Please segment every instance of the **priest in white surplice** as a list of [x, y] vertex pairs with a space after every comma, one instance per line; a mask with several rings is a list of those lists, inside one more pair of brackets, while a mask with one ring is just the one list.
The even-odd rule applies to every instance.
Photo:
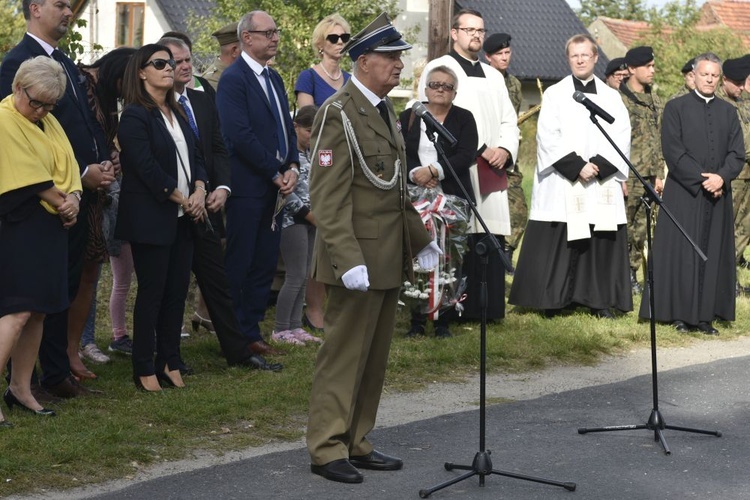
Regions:
[[[419, 84], [420, 100], [425, 101], [426, 79], [433, 67], [447, 66], [458, 75], [459, 85], [454, 104], [473, 112], [478, 131], [477, 157], [480, 164], [471, 167], [470, 172], [478, 210], [491, 232], [503, 243], [503, 236], [510, 235], [510, 222], [505, 169], [513, 166], [518, 152], [519, 136], [516, 113], [509, 98], [502, 74], [490, 66], [478, 60], [486, 32], [481, 14], [474, 10], [462, 9], [453, 18], [451, 33], [454, 48], [449, 54], [431, 61], [426, 65]], [[488, 307], [487, 316], [490, 320], [503, 318], [505, 311], [505, 272], [498, 253], [490, 252], [487, 273]], [[481, 271], [480, 259], [471, 250], [465, 257], [464, 272], [467, 276], [467, 299], [463, 302], [464, 308], [463, 319], [478, 320], [481, 313], [479, 299]], [[475, 220], [470, 230], [469, 246], [473, 251], [474, 245], [483, 238], [483, 228]]]
[[573, 99], [574, 92], [580, 91], [616, 119], [611, 125], [597, 119], [625, 155], [629, 155], [631, 131], [628, 113], [619, 94], [593, 75], [599, 52], [590, 35], [576, 35], [567, 42], [566, 51], [572, 74], [544, 91], [537, 131], [538, 155], [532, 194], [530, 215], [508, 303], [524, 307], [545, 310], [549, 316], [564, 308], [583, 306], [590, 308], [592, 314], [605, 318], [613, 318], [613, 310], [632, 311], [632, 293], [630, 289], [625, 207], [621, 185], [628, 177], [628, 166], [592, 122], [587, 108]]

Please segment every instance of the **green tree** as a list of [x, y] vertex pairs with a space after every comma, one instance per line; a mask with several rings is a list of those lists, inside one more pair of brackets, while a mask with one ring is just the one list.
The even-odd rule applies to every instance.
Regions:
[[581, 0], [581, 7], [576, 12], [578, 16], [586, 27], [599, 16], [603, 16], [617, 19], [636, 20], [644, 20], [648, 12], [644, 0]]
[[746, 51], [743, 45], [738, 42], [737, 35], [727, 28], [720, 28], [709, 30], [698, 30], [692, 25], [669, 30], [657, 28], [633, 45], [648, 45], [653, 47], [657, 66], [656, 83], [656, 92], [665, 99], [674, 94], [684, 81], [680, 70], [686, 62], [697, 55], [709, 51], [713, 52], [723, 60], [742, 56]]
[[4, 57], [21, 39], [26, 29], [26, 24], [20, 9], [20, 2], [13, 0], [0, 0], [0, 57]]
[[[309, 67], [317, 61], [316, 55], [312, 47], [311, 37], [313, 29], [322, 18], [336, 12], [343, 16], [349, 23], [354, 34], [361, 30], [381, 12], [388, 12], [393, 18], [398, 12], [395, 0], [221, 0], [217, 0], [215, 9], [212, 15], [206, 18], [192, 18], [189, 24], [192, 31], [198, 34], [193, 37], [195, 55], [205, 60], [206, 55], [218, 53], [215, 40], [210, 37], [210, 33], [228, 23], [239, 19], [248, 12], [254, 10], [265, 10], [271, 14], [278, 27], [282, 29], [280, 46], [274, 67], [279, 71], [285, 82], [289, 95], [293, 95], [293, 87], [300, 72]], [[343, 57], [341, 66], [348, 67], [349, 59]]]

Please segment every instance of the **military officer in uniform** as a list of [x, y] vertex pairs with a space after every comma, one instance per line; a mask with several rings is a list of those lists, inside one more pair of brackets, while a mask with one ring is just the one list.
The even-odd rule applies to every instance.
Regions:
[[[620, 85], [620, 91], [631, 121], [631, 141], [630, 160], [640, 174], [654, 186], [658, 193], [663, 189], [664, 165], [660, 136], [660, 123], [663, 107], [659, 98], [652, 90], [655, 71], [654, 53], [651, 47], [640, 46], [630, 49], [626, 54], [625, 59], [630, 77]], [[641, 265], [647, 240], [645, 216], [641, 200], [644, 190], [640, 182], [634, 175], [629, 175], [626, 185], [629, 255], [631, 273], [631, 285], [634, 293], [640, 293], [642, 289], [637, 279], [637, 272]]]
[[[523, 98], [520, 81], [507, 71], [512, 56], [511, 41], [511, 35], [504, 33], [496, 33], [491, 35], [484, 41], [483, 48], [488, 63], [503, 75], [510, 100], [518, 116]], [[514, 251], [520, 244], [528, 217], [528, 208], [525, 195], [522, 187], [523, 177], [519, 165], [515, 164], [512, 168], [506, 170], [509, 185], [507, 190], [511, 223], [511, 234], [507, 240], [507, 246], [511, 259]]]
[[679, 97], [688, 93], [695, 89], [694, 59], [694, 57], [688, 61], [684, 65], [681, 70], [684, 80], [684, 85], [674, 94], [670, 96], [669, 100]]
[[[739, 58], [725, 60], [723, 64], [723, 75], [721, 85], [715, 95], [730, 103], [736, 108], [742, 129], [746, 153], [746, 158], [742, 171], [731, 183], [734, 214], [735, 248], [735, 254], [737, 265], [748, 266], [743, 254], [750, 241], [750, 162], [750, 119], [750, 101], [747, 94], [744, 90], [745, 83], [750, 73], [750, 54]], [[737, 281], [736, 291], [738, 295], [745, 290]]]
[[611, 59], [605, 70], [605, 81], [607, 85], [616, 90], [619, 90], [621, 83], [629, 74], [625, 60], [626, 59], [622, 57]]
[[238, 22], [234, 22], [224, 26], [210, 35], [218, 41], [220, 48], [220, 53], [213, 62], [202, 75], [216, 91], [221, 76], [224, 70], [236, 60], [241, 54], [237, 30]]
[[326, 338], [319, 351], [313, 380], [307, 436], [312, 472], [334, 481], [359, 484], [364, 479], [358, 469], [397, 470], [403, 466], [401, 460], [375, 450], [366, 437], [375, 423], [395, 321], [399, 292], [406, 275], [412, 275], [412, 256], [416, 256], [422, 268], [434, 268], [441, 252], [431, 239], [409, 199], [407, 191], [405, 146], [387, 93], [398, 85], [402, 68], [401, 52], [411, 48], [391, 24], [386, 14], [382, 14], [343, 47], [353, 60], [353, 77], [322, 105], [313, 124], [310, 194], [316, 215], [317, 233], [311, 276], [327, 287], [328, 303], [324, 318]]

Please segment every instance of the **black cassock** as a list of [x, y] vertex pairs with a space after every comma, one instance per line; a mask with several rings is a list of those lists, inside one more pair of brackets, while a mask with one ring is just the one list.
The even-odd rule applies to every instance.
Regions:
[[[664, 110], [661, 136], [664, 157], [669, 169], [662, 199], [689, 235], [708, 257], [708, 261], [703, 263], [691, 246], [662, 210], [658, 215], [651, 258], [654, 266], [655, 319], [659, 321], [668, 322], [679, 320], [691, 325], [716, 319], [735, 320], [735, 287], [734, 230], [731, 191], [731, 182], [742, 170], [745, 152], [741, 128], [736, 109], [725, 101], [715, 98], [708, 102], [692, 92], [668, 102]], [[703, 172], [719, 174], [724, 181], [723, 194], [718, 199], [702, 188]], [[645, 292], [639, 314], [641, 318], [649, 318], [649, 295]]]

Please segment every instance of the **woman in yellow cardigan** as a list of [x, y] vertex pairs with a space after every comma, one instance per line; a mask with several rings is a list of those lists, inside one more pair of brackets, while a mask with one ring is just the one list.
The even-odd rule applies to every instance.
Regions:
[[[42, 335], [43, 320], [46, 314], [61, 311], [68, 307], [67, 278], [67, 228], [76, 223], [81, 191], [79, 168], [65, 133], [56, 119], [49, 113], [65, 92], [66, 78], [61, 65], [49, 57], [40, 56], [21, 63], [13, 82], [13, 93], [0, 102], [0, 277], [0, 366], [4, 366], [10, 356], [12, 363], [11, 381], [2, 398], [10, 410], [15, 406], [42, 416], [54, 416], [56, 412], [42, 407], [31, 393], [30, 382]], [[12, 426], [0, 414], [0, 428]]]

